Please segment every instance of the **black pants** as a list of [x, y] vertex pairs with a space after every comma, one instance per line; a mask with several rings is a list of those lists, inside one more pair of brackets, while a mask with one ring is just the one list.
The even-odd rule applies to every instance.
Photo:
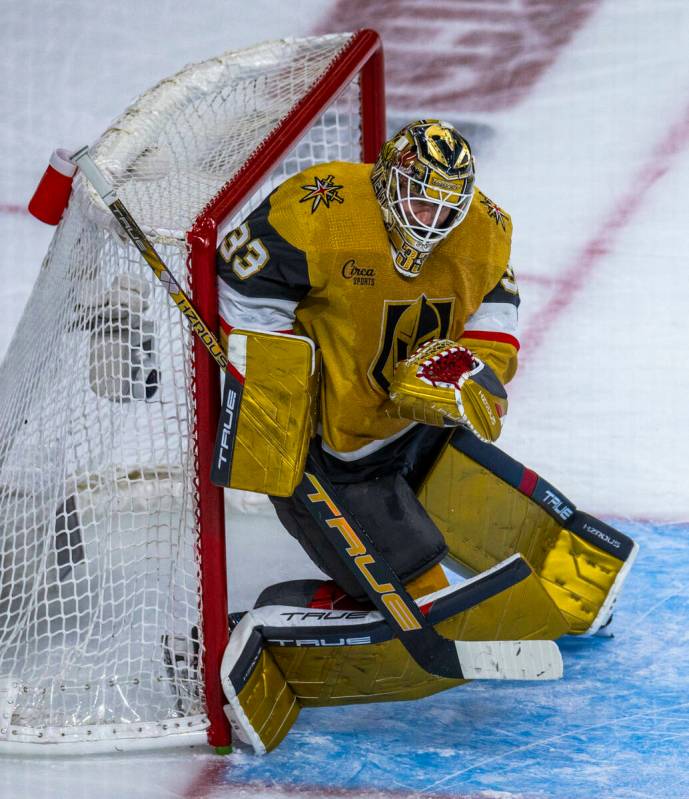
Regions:
[[[312, 442], [311, 453], [333, 484], [337, 494], [336, 502], [362, 526], [380, 553], [404, 582], [414, 579], [440, 561], [447, 554], [447, 547], [441, 534], [416, 497], [415, 492], [440, 453], [451, 431], [417, 425], [401, 438], [370, 456], [355, 462], [343, 462], [323, 452], [319, 437]], [[319, 527], [305, 506], [295, 496], [287, 498], [270, 497], [279, 519], [290, 534], [296, 538], [314, 563], [334, 580], [348, 594], [361, 602], [367, 597], [334, 548], [324, 537]]]

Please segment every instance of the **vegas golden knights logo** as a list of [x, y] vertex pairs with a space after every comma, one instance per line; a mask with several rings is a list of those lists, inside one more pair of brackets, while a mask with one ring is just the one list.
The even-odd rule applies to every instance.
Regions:
[[369, 381], [376, 390], [387, 395], [394, 367], [398, 362], [407, 359], [422, 344], [433, 339], [447, 337], [453, 315], [454, 299], [429, 299], [422, 295], [414, 301], [385, 301], [378, 352], [371, 365], [368, 373]]

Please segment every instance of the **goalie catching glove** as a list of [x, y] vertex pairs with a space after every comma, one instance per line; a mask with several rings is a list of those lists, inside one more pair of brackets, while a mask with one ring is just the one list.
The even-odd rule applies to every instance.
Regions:
[[434, 426], [449, 426], [462, 425], [468, 428], [483, 442], [493, 442], [499, 437], [508, 405], [505, 389], [491, 368], [467, 349], [447, 340], [435, 340], [425, 343], [409, 358], [396, 366], [390, 389], [390, 396], [402, 417]]

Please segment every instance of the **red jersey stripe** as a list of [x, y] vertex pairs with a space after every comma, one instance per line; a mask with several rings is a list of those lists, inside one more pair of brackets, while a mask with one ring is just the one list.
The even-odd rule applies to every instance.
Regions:
[[513, 336], [509, 334], [492, 331], [469, 331], [465, 330], [462, 334], [461, 338], [472, 338], [476, 339], [500, 342], [509, 344], [519, 351], [520, 347], [519, 341]]

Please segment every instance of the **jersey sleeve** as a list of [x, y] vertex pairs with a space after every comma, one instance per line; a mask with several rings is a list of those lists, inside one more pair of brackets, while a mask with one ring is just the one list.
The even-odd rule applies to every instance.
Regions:
[[235, 327], [244, 327], [257, 330], [287, 332], [293, 329], [296, 307], [311, 289], [306, 254], [288, 242], [278, 233], [271, 223], [272, 203], [279, 189], [271, 195], [240, 225], [223, 236], [217, 249], [216, 258], [221, 326], [225, 334]]
[[459, 344], [468, 348], [490, 366], [503, 383], [510, 382], [517, 370], [519, 343], [517, 336], [519, 297], [518, 287], [512, 267], [508, 265], [499, 282], [484, 296], [480, 306], [467, 320]]

